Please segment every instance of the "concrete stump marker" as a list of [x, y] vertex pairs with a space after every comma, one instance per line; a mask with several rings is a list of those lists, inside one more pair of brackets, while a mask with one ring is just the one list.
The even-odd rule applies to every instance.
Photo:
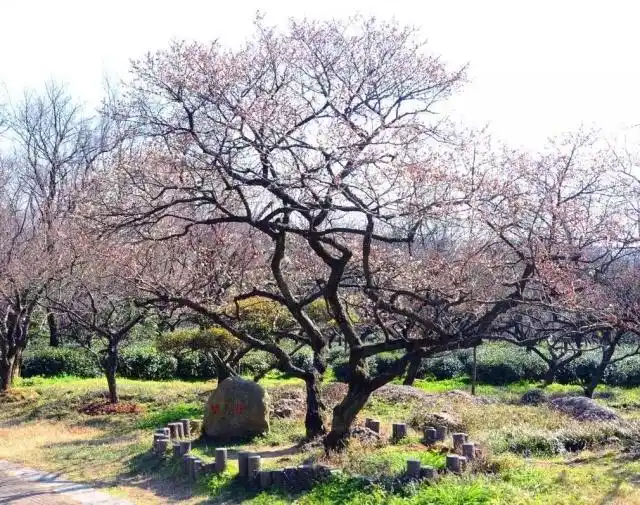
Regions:
[[238, 473], [241, 478], [246, 478], [248, 475], [248, 458], [251, 453], [245, 452], [238, 452], [238, 461], [239, 473]]
[[175, 441], [172, 445], [172, 449], [173, 455], [175, 458], [178, 458], [184, 454], [181, 451], [181, 444], [176, 442]]
[[191, 432], [190, 419], [181, 419], [180, 421], [182, 425], [182, 429], [184, 438], [190, 438], [191, 434]]
[[261, 457], [258, 455], [250, 455], [247, 459], [247, 478], [250, 483], [256, 480], [261, 469]]
[[467, 439], [467, 435], [464, 433], [453, 433], [452, 435], [453, 439], [453, 443], [454, 451], [458, 453], [462, 452], [462, 447], [464, 443], [466, 443]]
[[175, 423], [178, 435], [178, 436], [180, 439], [184, 438], [183, 426], [181, 422], [177, 422]]
[[260, 486], [262, 489], [266, 489], [270, 487], [272, 484], [272, 475], [271, 471], [267, 470], [265, 471], [260, 471], [259, 474], [259, 480]]
[[365, 427], [370, 429], [371, 423], [374, 420], [371, 418], [365, 418]]
[[435, 468], [428, 466], [424, 466], [426, 467], [422, 467], [420, 472], [420, 476], [428, 480], [433, 480], [437, 478], [437, 472]]
[[170, 437], [173, 439], [177, 439], [178, 437], [178, 433], [176, 423], [169, 423], [167, 426], [170, 431]]
[[171, 432], [170, 428], [166, 427], [163, 427], [161, 431], [163, 432], [165, 436], [169, 437], [171, 436]]
[[380, 432], [380, 421], [372, 419], [368, 428], [375, 432], [379, 434]]
[[189, 459], [193, 457], [192, 455], [188, 454], [182, 456], [182, 469], [184, 473], [188, 473], [189, 469]]
[[215, 453], [215, 471], [219, 473], [224, 472], [227, 467], [228, 456], [228, 452], [226, 448], [216, 448]]
[[420, 478], [421, 463], [419, 460], [407, 460], [407, 475], [412, 478]]
[[198, 419], [191, 419], [190, 422], [190, 433], [194, 434], [195, 436], [199, 436], [202, 430], [202, 421]]
[[285, 474], [284, 470], [273, 470], [271, 473], [272, 482], [274, 486], [279, 488], [284, 487], [285, 483]]
[[460, 473], [460, 463], [459, 456], [455, 454], [450, 454], [446, 456], [446, 469], [451, 472], [456, 473]]
[[193, 478], [194, 466], [194, 464], [197, 458], [194, 456], [190, 455], [186, 457], [186, 471], [187, 475], [191, 478]]
[[202, 473], [203, 463], [200, 459], [196, 459], [193, 464], [193, 471], [192, 478], [197, 481]]
[[392, 438], [397, 441], [398, 440], [405, 438], [407, 435], [407, 425], [404, 423], [394, 423], [392, 426]]
[[448, 428], [445, 426], [439, 426], [437, 427], [436, 428], [436, 440], [439, 441], [445, 441], [447, 437], [448, 432]]
[[180, 455], [184, 455], [189, 453], [191, 450], [191, 442], [189, 441], [182, 441], [179, 443], [180, 447]]
[[464, 443], [462, 446], [462, 454], [466, 457], [468, 461], [471, 461], [475, 459], [475, 444], [473, 443]]
[[437, 431], [435, 428], [431, 427], [427, 427], [424, 431], [424, 441], [429, 444], [434, 444], [437, 440]]
[[170, 441], [168, 438], [163, 438], [158, 441], [157, 445], [158, 449], [158, 453], [160, 456], [164, 456], [168, 449]]
[[459, 462], [460, 470], [462, 472], [466, 470], [467, 466], [467, 458], [463, 456], [459, 456], [458, 458]]

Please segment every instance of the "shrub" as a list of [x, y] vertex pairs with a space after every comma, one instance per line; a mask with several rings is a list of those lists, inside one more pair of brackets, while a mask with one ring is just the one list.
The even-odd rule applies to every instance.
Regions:
[[395, 361], [402, 356], [402, 352], [384, 352], [379, 354], [372, 357], [369, 364], [369, 367], [372, 373], [377, 374], [383, 373], [388, 371]]
[[615, 363], [608, 368], [604, 378], [604, 382], [609, 385], [614, 386], [635, 387], [640, 386], [640, 356], [633, 356]]
[[[493, 345], [480, 346], [477, 351], [477, 378], [479, 382], [495, 385], [502, 385], [523, 380], [540, 380], [546, 371], [546, 364], [537, 356], [513, 345], [505, 345], [491, 344]], [[472, 372], [470, 363], [467, 367], [467, 373]]]
[[307, 371], [313, 370], [313, 353], [311, 349], [306, 346], [291, 357], [293, 365]]
[[64, 347], [62, 348], [45, 348], [27, 352], [24, 356], [21, 371], [22, 377], [44, 376], [49, 377], [60, 375], [72, 375], [82, 377], [94, 377], [103, 375], [94, 357], [89, 354], [86, 350], [75, 347]]
[[465, 375], [465, 365], [454, 355], [448, 355], [448, 356], [424, 360], [419, 375], [422, 377], [426, 377], [430, 376], [439, 380], [448, 379]]
[[177, 369], [177, 359], [164, 353], [159, 352], [155, 347], [149, 346], [138, 346], [125, 349], [120, 353], [118, 363], [118, 374], [123, 377], [148, 380], [163, 380], [175, 378]]

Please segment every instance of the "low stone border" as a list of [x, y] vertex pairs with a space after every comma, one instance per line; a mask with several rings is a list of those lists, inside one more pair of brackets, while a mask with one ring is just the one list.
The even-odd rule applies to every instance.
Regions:
[[[292, 490], [302, 490], [310, 488], [316, 483], [326, 480], [334, 473], [339, 472], [324, 465], [304, 465], [273, 470], [262, 470], [262, 460], [259, 455], [248, 452], [238, 452], [238, 477], [252, 487], [262, 489], [276, 488]], [[224, 448], [215, 448], [215, 462], [206, 463], [191, 454], [191, 433], [199, 433], [200, 421], [183, 419], [179, 422], [171, 423], [154, 433], [152, 450], [158, 456], [165, 457], [171, 446], [174, 459], [181, 459], [182, 470], [193, 480], [197, 480], [202, 474], [219, 473], [226, 471], [228, 460], [228, 450]], [[451, 433], [453, 452], [446, 455], [446, 471], [456, 474], [462, 474], [467, 468], [468, 464], [478, 458], [478, 450], [475, 443], [469, 441], [467, 433]], [[419, 460], [407, 459], [406, 478], [413, 480], [434, 480], [439, 477], [436, 468], [421, 465]], [[423, 443], [430, 445], [445, 442], [448, 436], [447, 426], [425, 427]], [[403, 423], [392, 423], [392, 441], [396, 442], [407, 437], [407, 425]], [[381, 421], [367, 417], [365, 426], [375, 432], [380, 433]]]

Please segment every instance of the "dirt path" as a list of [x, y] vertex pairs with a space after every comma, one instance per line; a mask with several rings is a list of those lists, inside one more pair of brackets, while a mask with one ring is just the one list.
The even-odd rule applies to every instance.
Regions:
[[132, 502], [111, 497], [84, 484], [68, 481], [55, 474], [48, 474], [16, 465], [6, 461], [0, 460], [0, 504], [21, 505], [133, 505]]

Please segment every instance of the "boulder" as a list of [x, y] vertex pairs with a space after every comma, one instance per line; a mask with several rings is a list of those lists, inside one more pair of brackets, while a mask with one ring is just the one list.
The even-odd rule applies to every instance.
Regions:
[[211, 394], [206, 404], [204, 417], [203, 432], [206, 438], [218, 440], [241, 439], [269, 432], [269, 401], [268, 396], [264, 389], [255, 382], [235, 376], [223, 380]]
[[591, 399], [586, 397], [574, 397], [568, 396], [553, 399], [549, 404], [554, 408], [580, 421], [614, 421], [619, 420], [618, 415], [612, 410], [606, 407], [599, 405]]
[[446, 426], [449, 432], [457, 432], [464, 431], [466, 428], [461, 418], [456, 414], [452, 412], [443, 411], [435, 412], [431, 412], [421, 409], [414, 412], [409, 424], [415, 429], [421, 432], [427, 427]]

